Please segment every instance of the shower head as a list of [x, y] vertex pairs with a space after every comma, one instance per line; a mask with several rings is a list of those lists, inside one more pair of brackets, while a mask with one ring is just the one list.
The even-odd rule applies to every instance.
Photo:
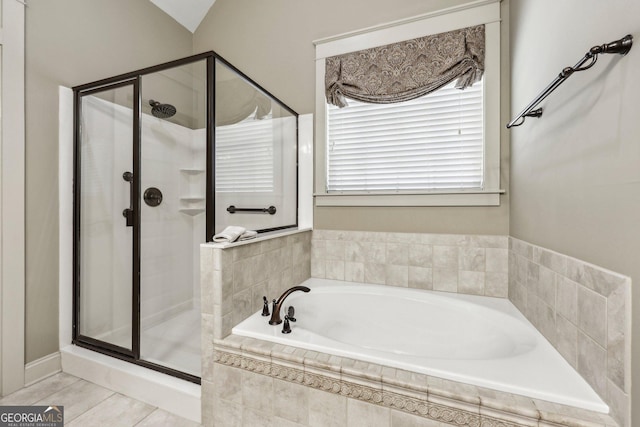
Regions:
[[169, 104], [163, 104], [159, 102], [153, 100], [149, 100], [150, 107], [152, 107], [151, 112], [153, 116], [163, 119], [171, 117], [175, 115], [177, 110], [173, 105]]

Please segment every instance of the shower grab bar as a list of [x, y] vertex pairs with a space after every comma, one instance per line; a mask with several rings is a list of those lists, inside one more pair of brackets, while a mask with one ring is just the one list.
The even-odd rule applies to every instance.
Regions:
[[506, 126], [507, 128], [516, 127], [522, 125], [527, 117], [534, 117], [538, 118], [542, 116], [543, 110], [542, 108], [535, 109], [544, 99], [575, 72], [590, 69], [596, 62], [599, 54], [606, 53], [615, 53], [625, 56], [630, 50], [633, 43], [633, 37], [627, 34], [625, 37], [607, 44], [592, 47], [579, 62], [572, 67], [566, 67], [561, 72], [547, 87], [512, 120]]
[[233, 205], [231, 205], [225, 210], [231, 214], [233, 214], [237, 212], [246, 212], [267, 213], [273, 215], [275, 214], [277, 210], [275, 206], [270, 206], [267, 208], [238, 208]]

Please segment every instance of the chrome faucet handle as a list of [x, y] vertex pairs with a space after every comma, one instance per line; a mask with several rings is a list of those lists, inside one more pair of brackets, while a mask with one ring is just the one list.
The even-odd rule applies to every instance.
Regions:
[[261, 315], [265, 317], [270, 315], [268, 304], [268, 300], [266, 296], [263, 296], [263, 306], [262, 313]]
[[294, 317], [295, 311], [294, 307], [292, 306], [288, 306], [287, 311], [287, 313], [286, 317], [292, 322], [296, 322], [296, 318]]

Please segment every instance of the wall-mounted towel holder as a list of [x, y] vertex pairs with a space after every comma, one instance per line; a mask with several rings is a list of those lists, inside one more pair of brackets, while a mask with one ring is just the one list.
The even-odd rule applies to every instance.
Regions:
[[527, 105], [527, 107], [505, 126], [509, 128], [522, 125], [527, 117], [533, 117], [540, 118], [543, 112], [542, 108], [536, 108], [546, 97], [575, 72], [590, 69], [596, 62], [599, 54], [606, 53], [616, 53], [622, 55], [626, 55], [632, 47], [633, 39], [632, 35], [626, 35], [625, 37], [607, 44], [592, 47], [578, 63], [572, 67], [566, 67], [561, 72], [532, 102]]

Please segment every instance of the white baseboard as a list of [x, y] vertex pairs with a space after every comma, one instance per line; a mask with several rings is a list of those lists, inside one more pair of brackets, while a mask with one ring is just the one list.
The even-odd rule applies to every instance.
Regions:
[[25, 365], [25, 386], [28, 386], [57, 373], [62, 371], [61, 356], [60, 352], [55, 352], [29, 363]]

